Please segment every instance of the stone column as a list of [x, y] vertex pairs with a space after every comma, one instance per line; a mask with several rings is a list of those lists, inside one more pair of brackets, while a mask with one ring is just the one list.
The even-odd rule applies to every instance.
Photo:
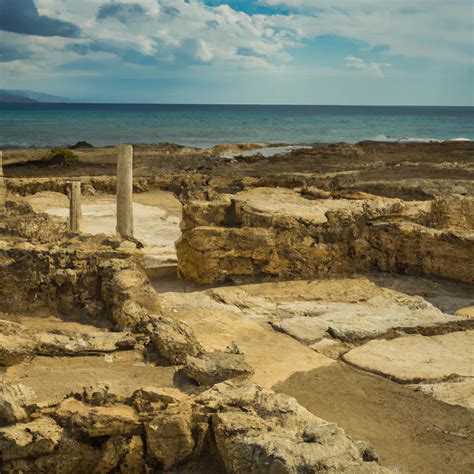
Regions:
[[81, 183], [78, 179], [74, 181], [68, 181], [68, 187], [70, 203], [69, 214], [69, 228], [70, 232], [76, 233], [80, 232], [80, 228], [82, 216], [81, 207]]
[[3, 174], [3, 153], [0, 149], [0, 214], [4, 212], [5, 212], [6, 187]]
[[123, 238], [133, 238], [133, 149], [131, 145], [120, 145], [118, 149], [117, 170], [117, 221], [116, 232]]

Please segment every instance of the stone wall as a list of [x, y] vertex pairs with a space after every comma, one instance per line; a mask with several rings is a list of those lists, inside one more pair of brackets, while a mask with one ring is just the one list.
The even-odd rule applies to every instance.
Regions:
[[119, 241], [103, 236], [79, 236], [68, 233], [66, 224], [47, 215], [34, 213], [29, 205], [7, 201], [7, 213], [0, 220], [0, 312], [21, 312], [54, 311], [67, 314], [82, 312], [94, 318], [110, 322], [118, 327], [133, 327], [145, 323], [148, 312], [155, 313], [160, 310], [158, 298], [149, 282], [142, 264], [142, 254], [129, 249], [121, 250]]
[[468, 231], [474, 231], [474, 197], [471, 197], [459, 195], [453, 195], [451, 196], [438, 196], [432, 201], [430, 217], [431, 217], [431, 225], [437, 229], [452, 228]]
[[337, 202], [330, 193], [326, 199], [303, 200], [297, 192], [286, 191], [280, 202], [268, 204], [269, 196], [262, 195], [260, 200], [248, 201], [243, 193], [222, 198], [218, 201], [196, 201], [186, 204], [183, 210], [182, 237], [177, 244], [178, 266], [181, 277], [202, 284], [260, 279], [290, 279], [340, 275], [368, 271], [377, 271], [446, 277], [469, 283], [474, 283], [474, 238], [472, 233], [448, 229], [435, 229], [422, 225], [431, 220], [430, 213], [414, 204], [407, 204], [395, 199], [384, 199], [366, 195], [341, 197]]
[[[143, 192], [155, 189], [159, 189], [171, 191], [177, 194], [186, 194], [188, 189], [197, 187], [206, 183], [206, 177], [200, 174], [186, 175], [175, 174], [177, 175], [170, 175], [146, 177], [135, 177], [133, 183], [133, 188], [135, 193]], [[53, 177], [51, 178], [8, 178], [5, 180], [7, 189], [10, 194], [24, 196], [47, 191], [67, 194], [67, 182], [70, 178], [63, 178]], [[81, 177], [83, 195], [88, 195], [99, 193], [115, 194], [116, 190], [116, 176], [109, 176], [87, 177]]]
[[104, 247], [100, 248], [71, 242], [68, 246], [51, 244], [43, 245], [37, 244], [0, 241], [0, 311], [9, 313], [20, 312], [56, 311], [65, 314], [84, 313], [95, 319], [112, 322], [117, 327], [133, 327], [138, 324], [143, 324], [146, 308], [153, 312], [159, 312], [158, 299], [148, 282], [146, 275], [138, 260], [129, 254]]

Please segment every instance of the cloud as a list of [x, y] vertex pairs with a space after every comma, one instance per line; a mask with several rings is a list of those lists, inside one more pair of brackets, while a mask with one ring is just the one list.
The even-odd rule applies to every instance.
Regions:
[[125, 0], [115, 1], [93, 0], [82, 2], [75, 0], [36, 0], [41, 14], [58, 16], [63, 21], [80, 23], [83, 36], [89, 43], [80, 42], [77, 52], [97, 51], [99, 47], [104, 51], [112, 51], [126, 61], [136, 62], [132, 57], [134, 52], [142, 61], [141, 56], [147, 56], [149, 63], [203, 64], [234, 63], [241, 67], [252, 65], [272, 67], [272, 64], [284, 62], [290, 59], [286, 49], [298, 45], [298, 35], [292, 26], [285, 28], [285, 16], [252, 15], [233, 9], [227, 5], [209, 6], [199, 0]]
[[387, 54], [396, 55], [412, 58], [422, 58], [434, 60], [446, 60], [459, 63], [472, 64], [472, 47], [473, 13], [472, 0], [416, 0], [353, 0], [258, 0], [263, 4], [273, 6], [284, 6], [293, 10], [293, 14], [288, 17], [299, 23], [300, 32], [303, 37], [315, 37], [328, 34], [340, 36], [365, 43], [370, 48], [387, 45]]
[[369, 62], [361, 58], [356, 57], [352, 56], [347, 56], [343, 59], [347, 68], [362, 70], [367, 72], [378, 77], [384, 77], [384, 71], [392, 66], [390, 63], [385, 63]]
[[124, 3], [119, 3], [114, 2], [105, 4], [100, 7], [97, 16], [97, 20], [104, 20], [108, 18], [115, 18], [119, 21], [125, 24], [131, 20], [143, 16], [146, 12], [143, 6], [137, 3], [128, 4]]
[[40, 16], [33, 0], [0, 0], [0, 30], [29, 35], [45, 36], [78, 37], [80, 34], [80, 29], [75, 24], [59, 20], [46, 16]]
[[137, 83], [144, 78], [151, 80], [189, 81], [195, 84], [227, 83], [230, 97], [247, 79], [249, 91], [267, 89], [268, 80], [283, 81], [287, 89], [303, 95], [303, 88], [292, 87], [299, 76], [303, 84], [314, 84], [314, 77], [344, 81], [350, 78], [364, 82], [370, 75], [374, 78], [386, 77], [385, 81], [373, 80], [380, 87], [387, 87], [395, 74], [388, 73], [391, 63], [399, 78], [411, 76], [415, 82], [441, 70], [451, 71], [457, 67], [462, 75], [472, 63], [472, 25], [470, 0], [417, 0], [415, 8], [410, 0], [226, 0], [33, 0], [0, 0], [0, 28], [12, 33], [1, 32], [0, 55], [3, 71], [28, 71], [28, 79], [33, 80], [46, 74], [97, 74], [108, 80], [124, 79], [127, 84]]

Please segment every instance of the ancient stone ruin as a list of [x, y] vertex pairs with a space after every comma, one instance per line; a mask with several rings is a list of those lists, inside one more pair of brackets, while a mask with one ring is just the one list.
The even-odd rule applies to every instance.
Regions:
[[[274, 157], [220, 157], [220, 149], [194, 150], [161, 145], [153, 148], [124, 146], [114, 149], [77, 148], [78, 166], [43, 168], [28, 159], [4, 156], [5, 180], [0, 172], [0, 198], [6, 195], [0, 226], [0, 472], [116, 473], [175, 472], [282, 473], [331, 472], [469, 472], [472, 462], [474, 351], [474, 205], [471, 161], [450, 180], [436, 178], [436, 165], [461, 162], [459, 156], [472, 156], [472, 146], [460, 143], [440, 149], [440, 162], [433, 150], [365, 144], [317, 147]], [[103, 161], [95, 169], [91, 156]], [[421, 177], [411, 182], [415, 168]]]

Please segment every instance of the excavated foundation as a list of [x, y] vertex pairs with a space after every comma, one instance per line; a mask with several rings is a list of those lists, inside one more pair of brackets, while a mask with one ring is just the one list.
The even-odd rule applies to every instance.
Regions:
[[[46, 193], [65, 193], [68, 170], [60, 169], [60, 176], [37, 177], [35, 165], [7, 167], [7, 208], [0, 220], [0, 471], [37, 473], [250, 472], [430, 472], [434, 469], [470, 472], [472, 467], [474, 332], [474, 210], [469, 177], [453, 191], [453, 183], [376, 181], [380, 164], [366, 158], [384, 152], [385, 173], [399, 172], [392, 159], [393, 146], [364, 145], [319, 147], [290, 153], [292, 173], [285, 174], [285, 157], [243, 157], [222, 162], [203, 155], [159, 160], [170, 172], [135, 178], [134, 187], [146, 201], [155, 189], [175, 192], [184, 205], [176, 257], [182, 286], [177, 290], [159, 279], [170, 267], [147, 269], [147, 241], [143, 250], [134, 243], [96, 232], [96, 221], [87, 234], [68, 234], [63, 210], [44, 209], [48, 214], [36, 213], [25, 201], [39, 206]], [[83, 193], [92, 200], [98, 197], [110, 204], [116, 183], [112, 176], [82, 177]], [[465, 148], [453, 145], [452, 160]], [[344, 171], [340, 160], [349, 160], [352, 168]], [[185, 170], [197, 159], [193, 174]], [[155, 292], [147, 274], [155, 275]], [[151, 153], [150, 166], [158, 166]], [[460, 167], [451, 162], [453, 173]]]

